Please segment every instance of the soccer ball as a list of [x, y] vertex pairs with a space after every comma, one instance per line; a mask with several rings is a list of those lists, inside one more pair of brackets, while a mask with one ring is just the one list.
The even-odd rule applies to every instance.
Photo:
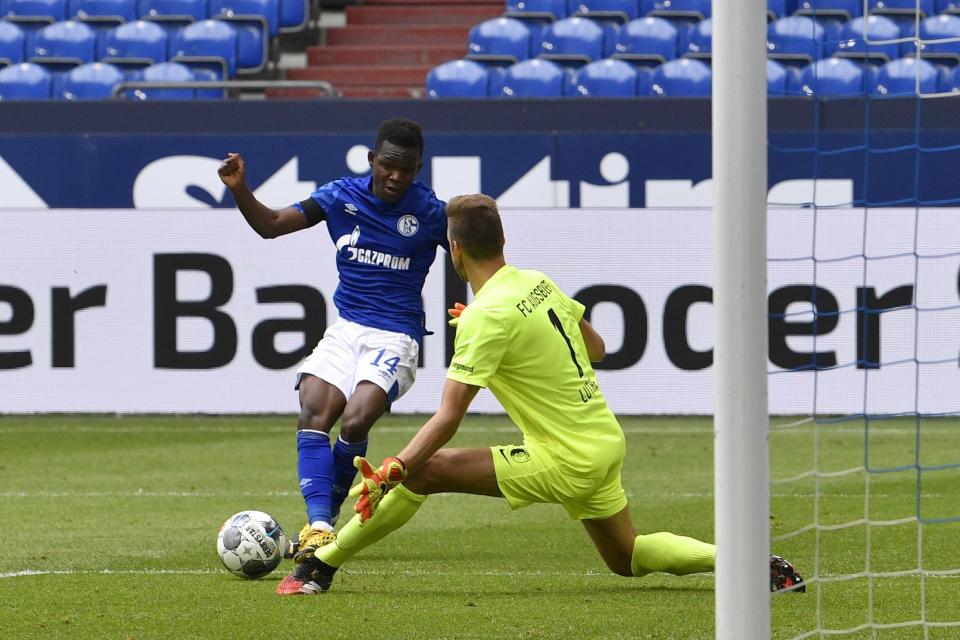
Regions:
[[262, 577], [270, 573], [280, 564], [287, 546], [287, 539], [278, 522], [271, 516], [261, 511], [244, 510], [227, 519], [220, 529], [217, 541], [217, 548], [220, 559], [228, 571], [240, 577], [253, 579]]

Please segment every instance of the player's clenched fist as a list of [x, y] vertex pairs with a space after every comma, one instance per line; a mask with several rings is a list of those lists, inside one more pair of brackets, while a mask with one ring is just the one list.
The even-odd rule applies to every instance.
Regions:
[[245, 180], [245, 165], [242, 156], [238, 153], [228, 153], [226, 158], [222, 163], [218, 169], [218, 174], [223, 183], [229, 188], [231, 188], [242, 185]]

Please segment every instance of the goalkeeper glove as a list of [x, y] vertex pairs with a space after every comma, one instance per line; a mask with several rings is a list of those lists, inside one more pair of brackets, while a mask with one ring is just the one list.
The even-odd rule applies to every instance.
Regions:
[[404, 463], [396, 457], [386, 457], [379, 468], [373, 469], [365, 458], [358, 456], [354, 458], [354, 465], [360, 472], [362, 481], [351, 490], [350, 496], [358, 498], [355, 509], [360, 516], [361, 524], [373, 515], [384, 495], [391, 489], [405, 480], [407, 473]]
[[460, 317], [462, 313], [466, 306], [462, 303], [458, 302], [454, 302], [454, 308], [448, 309], [448, 313], [452, 318], [447, 322], [451, 326], [457, 326]]

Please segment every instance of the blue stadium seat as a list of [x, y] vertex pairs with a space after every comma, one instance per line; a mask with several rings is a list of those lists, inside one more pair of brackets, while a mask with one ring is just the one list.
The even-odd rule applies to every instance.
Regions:
[[137, 11], [136, 0], [70, 0], [68, 7], [69, 14], [79, 20], [89, 23], [95, 27], [102, 25], [107, 28], [137, 20]]
[[520, 20], [530, 28], [532, 36], [531, 51], [538, 45], [547, 26], [557, 20], [567, 17], [566, 0], [507, 0], [504, 16]]
[[672, 22], [659, 17], [644, 17], [629, 22], [620, 30], [613, 57], [631, 61], [636, 64], [659, 64], [676, 57], [678, 46], [678, 30]]
[[766, 60], [767, 94], [770, 96], [780, 96], [787, 95], [789, 86], [788, 81], [789, 75], [787, 69], [779, 63], [773, 60]]
[[567, 0], [507, 0], [505, 14], [523, 14], [528, 16], [532, 14], [542, 14], [543, 17], [552, 21], [564, 18], [568, 16], [567, 9]]
[[604, 36], [603, 29], [595, 22], [586, 18], [572, 17], [556, 21], [547, 27], [539, 50], [538, 57], [556, 62], [565, 66], [579, 66], [603, 58]]
[[3, 12], [3, 19], [10, 22], [21, 23], [25, 29], [36, 29], [46, 25], [67, 19], [67, 0], [6, 0]]
[[168, 36], [166, 30], [153, 22], [140, 20], [121, 25], [108, 31], [100, 41], [99, 60], [127, 67], [141, 68], [160, 62], [166, 61], [167, 57]]
[[799, 16], [793, 15], [775, 21], [767, 25], [767, 40], [768, 56], [785, 64], [804, 65], [829, 55], [832, 51], [832, 45], [826, 42], [826, 29], [816, 21], [807, 16]]
[[651, 89], [654, 67], [640, 66], [634, 66], [637, 72], [637, 96], [649, 96], [651, 93]]
[[801, 75], [801, 89], [804, 95], [831, 96], [856, 96], [866, 94], [870, 86], [866, 81], [863, 65], [847, 58], [832, 57], [817, 61], [804, 68]]
[[561, 97], [563, 92], [565, 73], [561, 67], [552, 61], [543, 59], [529, 59], [510, 66], [505, 72], [499, 96], [504, 97]]
[[240, 72], [257, 72], [263, 69], [269, 57], [269, 41], [279, 33], [279, 7], [278, 0], [209, 0], [208, 9], [209, 17], [228, 21], [237, 29], [238, 39], [237, 65]]
[[506, 77], [506, 70], [510, 67], [484, 65], [489, 75], [487, 86], [487, 93], [488, 97], [502, 97], [502, 90], [504, 78]]
[[579, 69], [573, 78], [570, 95], [588, 97], [635, 97], [638, 93], [638, 72], [634, 66], [622, 60], [612, 59], [603, 59], [588, 64]]
[[937, 68], [927, 60], [912, 58], [899, 58], [881, 66], [877, 74], [873, 92], [880, 95], [916, 95], [917, 81], [919, 77], [919, 90], [921, 94], [936, 93], [939, 89], [939, 74]]
[[639, 8], [636, 0], [568, 0], [567, 7], [569, 16], [575, 16], [588, 17], [596, 19], [610, 19], [618, 21], [622, 24], [639, 17]]
[[208, 12], [207, 17], [216, 19], [235, 20], [246, 20], [255, 19], [259, 22], [266, 22], [265, 33], [271, 37], [277, 36], [280, 28], [280, 8], [278, 0], [208, 0]]
[[875, 15], [857, 17], [846, 23], [840, 35], [840, 39], [836, 50], [833, 55], [839, 57], [846, 57], [874, 62], [881, 64], [899, 57], [900, 44], [896, 42], [882, 43], [886, 41], [892, 41], [901, 37], [901, 32], [899, 27], [895, 22], [884, 16]]
[[441, 64], [431, 69], [426, 78], [426, 93], [429, 98], [465, 97], [478, 98], [484, 98], [488, 96], [489, 73], [486, 67], [479, 63], [471, 60], [453, 60]]
[[[196, 80], [195, 73], [187, 66], [174, 62], [165, 62], [149, 66], [140, 72], [135, 79], [152, 82], [191, 82]], [[195, 96], [195, 89], [187, 88], [141, 88], [126, 93], [126, 97], [141, 100], [192, 100]]]
[[[945, 14], [941, 14], [924, 19], [920, 24], [921, 56], [937, 63], [943, 63], [953, 67], [960, 62], [960, 16]], [[906, 42], [901, 55], [912, 55], [915, 50], [915, 42]], [[903, 35], [913, 37], [915, 33], [915, 25], [911, 24]], [[935, 42], [942, 39], [944, 42]]]
[[187, 25], [174, 34], [169, 46], [170, 59], [175, 61], [192, 60], [198, 62], [202, 60], [222, 62], [225, 77], [232, 77], [237, 71], [237, 32], [232, 26], [222, 21], [214, 20], [205, 20]]
[[96, 58], [96, 33], [87, 24], [74, 20], [68, 20], [49, 25], [37, 32], [28, 51], [30, 61], [43, 65], [52, 70], [68, 69], [86, 63], [93, 62]]
[[685, 97], [710, 96], [712, 85], [712, 75], [710, 67], [700, 60], [687, 58], [679, 58], [665, 63], [654, 69], [651, 86], [651, 95], [660, 96], [681, 96]]
[[935, 5], [936, 13], [954, 15], [960, 15], [960, 0], [937, 0]]
[[658, 16], [673, 20], [690, 21], [697, 21], [712, 16], [711, 0], [641, 0], [640, 9], [642, 15]]
[[138, 0], [138, 15], [141, 19], [158, 21], [164, 23], [172, 29], [197, 21], [206, 19], [207, 15], [206, 0]]
[[867, 15], [886, 15], [896, 22], [902, 31], [916, 22], [917, 9], [919, 4], [920, 20], [937, 13], [935, 0], [868, 0]]
[[294, 32], [302, 30], [306, 25], [309, 14], [309, 6], [310, 0], [279, 0], [279, 23], [281, 32]]
[[73, 69], [64, 76], [60, 84], [61, 97], [66, 100], [94, 100], [111, 98], [114, 86], [124, 81], [124, 74], [116, 67], [108, 63], [95, 62], [82, 65]]
[[[217, 72], [211, 69], [200, 67], [190, 68], [196, 81], [215, 81], [224, 79]], [[227, 89], [196, 89], [194, 92], [194, 99], [222, 99], [227, 97]]]
[[798, 15], [806, 15], [816, 17], [832, 17], [847, 20], [863, 15], [863, 0], [800, 0], [798, 7], [794, 13]]
[[681, 39], [679, 50], [681, 56], [709, 60], [712, 55], [712, 18], [706, 18], [692, 26]]
[[25, 41], [25, 35], [22, 29], [14, 23], [4, 21], [0, 21], [0, 65], [18, 64], [24, 61]]
[[500, 17], [487, 20], [472, 27], [468, 33], [467, 57], [475, 61], [496, 64], [507, 65], [529, 58], [531, 49], [531, 31], [525, 23], [509, 17]]
[[941, 88], [944, 90], [960, 90], [960, 66], [956, 66], [952, 71], [948, 79], [949, 85]]
[[937, 9], [935, 0], [868, 0], [868, 14], [882, 14], [900, 16], [909, 16], [912, 20], [915, 15], [918, 5], [921, 13], [921, 17], [927, 17], [937, 13]]
[[604, 29], [604, 56], [613, 55], [620, 30], [624, 24], [639, 17], [638, 4], [637, 0], [568, 0], [568, 12], [570, 16], [586, 17], [597, 22]]
[[50, 98], [51, 92], [51, 74], [41, 66], [30, 63], [20, 63], [0, 69], [0, 101], [7, 100], [46, 100]]
[[826, 29], [826, 39], [831, 42], [837, 39], [845, 23], [853, 18], [863, 14], [863, 0], [800, 0], [798, 8], [793, 14], [808, 16], [814, 19]]

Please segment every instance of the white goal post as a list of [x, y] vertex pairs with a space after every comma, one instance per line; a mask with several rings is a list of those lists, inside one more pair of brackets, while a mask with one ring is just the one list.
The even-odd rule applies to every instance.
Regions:
[[724, 640], [768, 640], [770, 636], [769, 547], [769, 472], [767, 384], [767, 227], [766, 6], [763, 0], [713, 0], [712, 161], [715, 196], [714, 226], [715, 386], [715, 520], [717, 551], [716, 584], [716, 638]]

